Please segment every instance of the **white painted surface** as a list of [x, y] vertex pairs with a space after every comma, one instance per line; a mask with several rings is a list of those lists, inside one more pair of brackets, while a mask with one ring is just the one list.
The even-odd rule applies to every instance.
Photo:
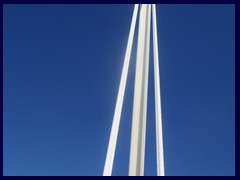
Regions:
[[128, 40], [126, 51], [123, 68], [120, 82], [118, 94], [115, 109], [112, 126], [111, 131], [108, 148], [105, 163], [103, 174], [103, 176], [111, 176], [112, 172], [113, 165], [117, 140], [121, 115], [124, 96], [129, 66], [130, 59], [134, 34], [137, 15], [139, 5], [135, 3], [132, 19], [129, 35]]
[[162, 125], [162, 120], [161, 103], [160, 84], [159, 65], [158, 46], [157, 28], [156, 17], [156, 7], [154, 3], [152, 6], [153, 34], [153, 41], [154, 61], [154, 75], [155, 95], [155, 106], [156, 126], [156, 134], [157, 154], [157, 175], [159, 176], [163, 176], [165, 175], [164, 170], [164, 164], [163, 145]]
[[147, 104], [148, 78], [149, 54], [150, 27], [151, 13], [151, 5], [143, 4], [140, 9], [139, 29], [138, 36], [137, 59], [136, 65], [135, 82], [134, 96], [133, 113], [132, 123], [131, 146], [130, 153], [129, 172], [129, 176], [144, 176], [144, 169], [145, 147], [146, 126]]

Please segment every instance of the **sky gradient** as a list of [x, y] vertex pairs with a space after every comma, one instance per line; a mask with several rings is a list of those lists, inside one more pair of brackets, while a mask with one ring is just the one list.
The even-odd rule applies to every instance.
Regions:
[[[134, 5], [5, 5], [3, 7], [3, 175], [57, 175], [61, 176], [96, 175], [102, 175], [115, 105], [133, 9]], [[164, 150], [165, 160], [165, 174], [169, 176], [196, 175], [235, 175], [235, 13], [235, 5], [157, 5], [157, 16], [162, 104]], [[113, 170], [113, 175], [128, 175], [134, 82], [136, 54], [137, 32], [137, 23], [125, 95]], [[156, 175], [155, 127], [152, 34], [151, 36], [150, 52], [148, 102], [146, 141], [145, 175]]]

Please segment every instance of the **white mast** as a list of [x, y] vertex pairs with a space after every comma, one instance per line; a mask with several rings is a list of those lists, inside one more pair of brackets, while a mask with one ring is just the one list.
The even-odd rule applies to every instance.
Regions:
[[[145, 143], [146, 135], [147, 101], [148, 85], [149, 54], [150, 40], [150, 32], [151, 10], [152, 8], [153, 45], [154, 61], [154, 74], [155, 96], [155, 107], [156, 129], [157, 164], [157, 176], [165, 176], [164, 169], [163, 144], [162, 125], [161, 99], [160, 90], [160, 84], [159, 65], [157, 32], [156, 13], [156, 7], [154, 3], [153, 5], [147, 4], [142, 4], [140, 10], [139, 16], [138, 43], [137, 48], [136, 67], [135, 78], [134, 97], [132, 121], [131, 144], [129, 166], [129, 176], [144, 176]], [[130, 59], [134, 34], [139, 4], [135, 4], [128, 40], [124, 62], [115, 109], [111, 132], [109, 142], [105, 163], [103, 175], [108, 176], [112, 175], [112, 170], [118, 133], [123, 102]]]
[[134, 100], [133, 109], [132, 124], [131, 147], [130, 151], [129, 174], [131, 176], [143, 176], [144, 172], [145, 145], [146, 126], [147, 104], [148, 80], [149, 53], [150, 29], [151, 5], [145, 4], [141, 5], [140, 14], [139, 25], [137, 54], [136, 67], [135, 79]]
[[160, 84], [159, 66], [158, 47], [157, 27], [156, 20], [156, 8], [154, 3], [152, 6], [152, 17], [153, 23], [152, 21], [153, 29], [153, 42], [154, 62], [154, 75], [155, 95], [155, 108], [156, 128], [156, 136], [157, 156], [157, 175], [160, 176], [164, 176], [164, 165], [163, 146], [162, 127], [162, 120], [161, 103]]
[[111, 176], [112, 172], [113, 163], [115, 154], [116, 145], [118, 134], [119, 127], [121, 114], [126, 84], [130, 59], [134, 34], [136, 21], [137, 17], [138, 8], [139, 4], [135, 4], [132, 19], [129, 35], [128, 40], [126, 51], [122, 73], [119, 87], [117, 99], [115, 109], [112, 126], [109, 142], [104, 169], [103, 176]]

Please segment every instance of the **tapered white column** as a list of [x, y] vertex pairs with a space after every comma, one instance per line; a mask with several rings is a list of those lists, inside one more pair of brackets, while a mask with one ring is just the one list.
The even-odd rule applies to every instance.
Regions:
[[151, 5], [143, 4], [140, 9], [139, 29], [138, 36], [137, 59], [136, 63], [135, 84], [134, 95], [133, 114], [132, 121], [131, 144], [130, 155], [129, 170], [129, 176], [142, 176], [144, 173], [145, 143], [146, 127], [147, 103], [148, 81], [149, 52], [150, 28]]
[[128, 40], [124, 62], [119, 89], [116, 104], [115, 109], [112, 126], [111, 131], [108, 148], [104, 167], [103, 176], [111, 176], [115, 153], [116, 146], [119, 128], [121, 114], [126, 84], [130, 59], [134, 34], [137, 15], [139, 5], [135, 3], [132, 19], [129, 35]]
[[156, 135], [157, 155], [157, 175], [160, 176], [164, 176], [164, 163], [163, 148], [163, 144], [162, 125], [162, 120], [161, 103], [160, 84], [159, 64], [158, 49], [158, 41], [157, 32], [156, 13], [156, 7], [154, 3], [152, 6], [152, 17], [153, 23], [152, 21], [153, 27], [153, 42], [154, 62], [154, 75], [155, 95], [155, 105], [156, 131]]

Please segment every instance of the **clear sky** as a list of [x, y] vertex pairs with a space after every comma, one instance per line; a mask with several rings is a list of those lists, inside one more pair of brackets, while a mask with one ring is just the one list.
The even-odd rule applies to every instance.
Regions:
[[[110, 132], [127, 40], [134, 6], [130, 5], [4, 5], [3, 12], [3, 141], [3, 175], [102, 175]], [[235, 14], [234, 5], [157, 5], [157, 16], [159, 45], [164, 147], [165, 159], [165, 172], [166, 176], [187, 175], [234, 175], [235, 171], [235, 70]], [[130, 66], [116, 152], [113, 175], [127, 175], [128, 171], [134, 83], [137, 29]], [[156, 175], [155, 124], [152, 46], [151, 42], [150, 53], [149, 82], [145, 168], [145, 175]]]

